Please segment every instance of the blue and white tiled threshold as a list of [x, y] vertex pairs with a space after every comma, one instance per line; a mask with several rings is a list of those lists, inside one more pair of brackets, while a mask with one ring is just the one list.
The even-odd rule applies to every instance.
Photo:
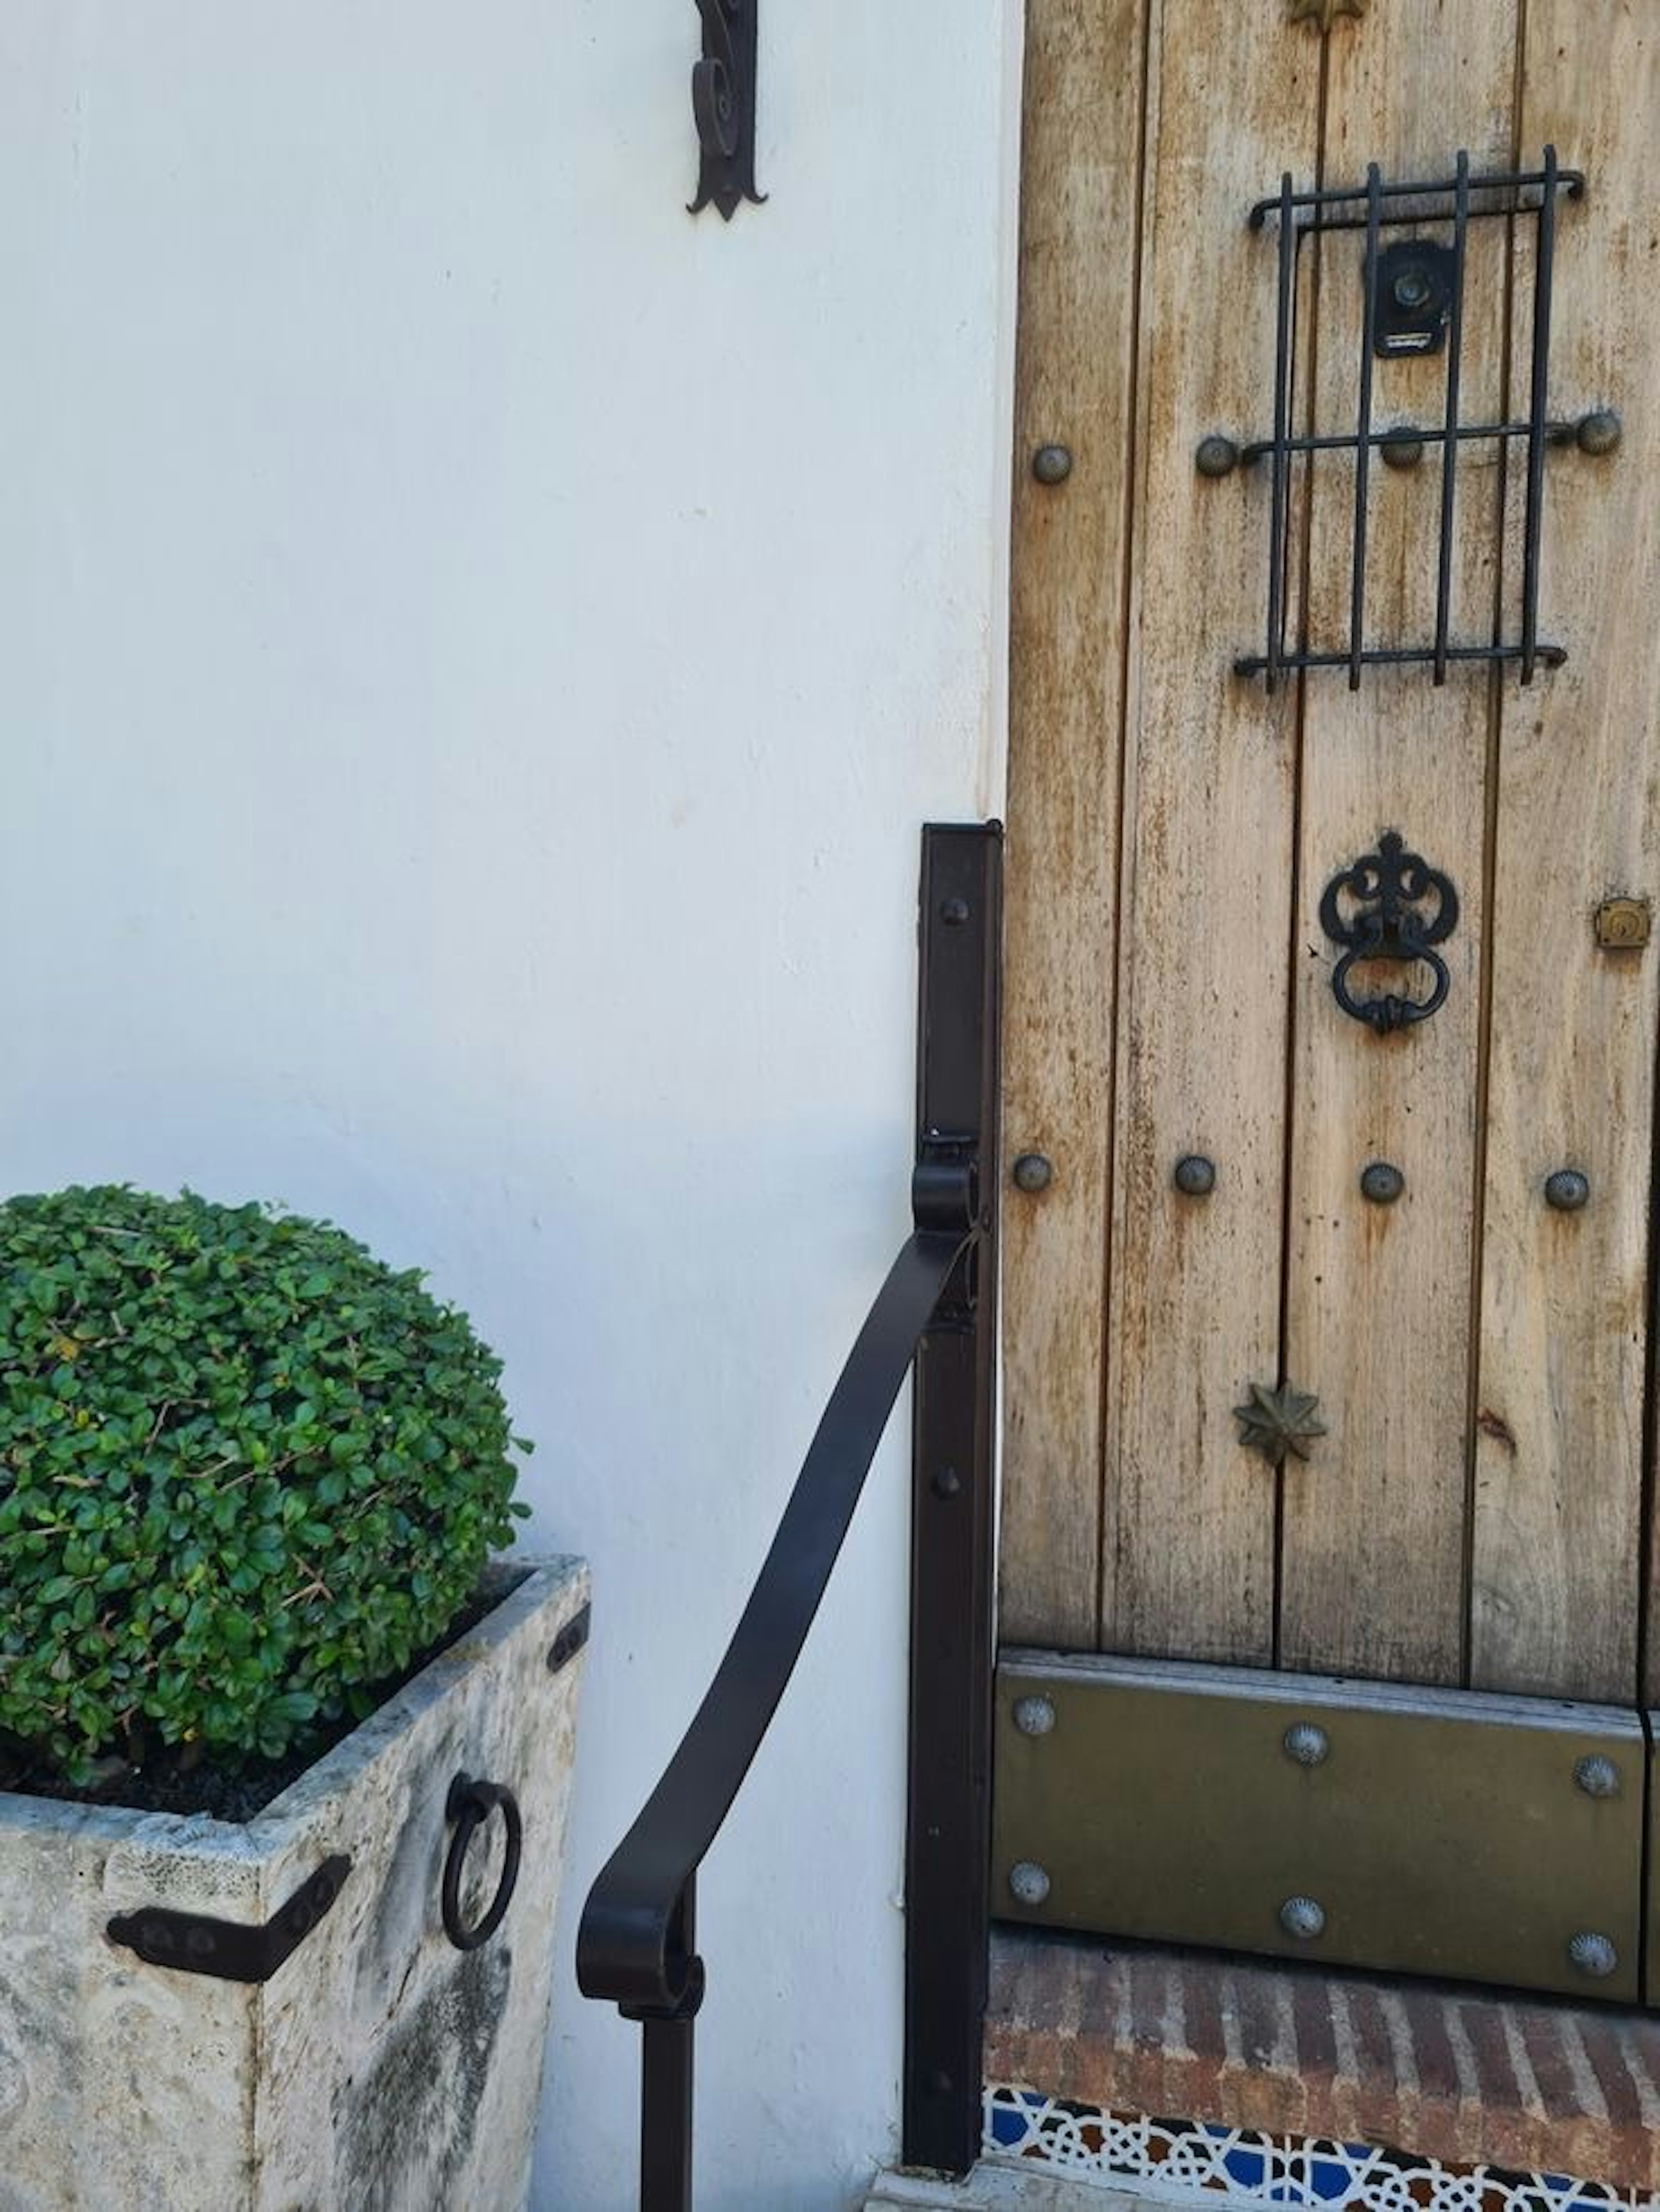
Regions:
[[1108, 2112], [1016, 2087], [995, 2085], [986, 2092], [982, 2157], [974, 2173], [960, 2185], [903, 2174], [883, 2179], [867, 2201], [868, 2212], [1084, 2212], [1139, 2204], [1276, 2206], [1298, 2212], [1660, 2212], [1660, 2195], [1560, 2175], [1509, 2172], [1488, 2166], [1460, 2167], [1370, 2144], [1246, 2130], [1214, 2124]]

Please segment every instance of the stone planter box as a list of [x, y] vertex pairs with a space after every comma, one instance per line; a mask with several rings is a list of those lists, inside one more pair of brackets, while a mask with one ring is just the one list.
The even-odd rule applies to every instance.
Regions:
[[[0, 2205], [5, 2212], [392, 2212], [448, 2205], [507, 2212], [525, 2203], [549, 2007], [553, 1923], [573, 1754], [588, 1579], [580, 1561], [513, 1562], [530, 1571], [493, 1611], [246, 1825], [0, 1794]], [[446, 1805], [457, 1773], [508, 1786], [521, 1811], [523, 1846], [517, 1885], [497, 1931], [475, 1949], [455, 1948], [443, 1929], [440, 1884], [456, 1829]], [[260, 1927], [293, 1902], [301, 1923], [324, 1910], [269, 1979], [256, 1984], [150, 1962], [108, 1932], [112, 1917], [152, 1953], [190, 1941], [155, 1909]], [[458, 1893], [464, 1933], [483, 1915], [503, 1867], [507, 1820], [498, 1807], [471, 1837]], [[319, 1873], [342, 1856], [350, 1861], [331, 1904]]]

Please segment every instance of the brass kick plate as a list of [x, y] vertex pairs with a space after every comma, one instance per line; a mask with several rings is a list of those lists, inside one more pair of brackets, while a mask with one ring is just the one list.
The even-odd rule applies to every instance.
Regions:
[[997, 1916], [1040, 1924], [1636, 2002], [1639, 1989], [1646, 1745], [1638, 1715], [1618, 1709], [1187, 1664], [1011, 1651], [998, 1669], [992, 1901]]

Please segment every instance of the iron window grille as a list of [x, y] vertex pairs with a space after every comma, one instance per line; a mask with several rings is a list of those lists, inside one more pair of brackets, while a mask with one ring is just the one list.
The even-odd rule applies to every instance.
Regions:
[[[1269, 465], [1271, 484], [1265, 649], [1235, 659], [1237, 675], [1263, 678], [1269, 692], [1292, 671], [1347, 668], [1350, 689], [1358, 690], [1365, 666], [1427, 665], [1440, 685], [1455, 663], [1518, 663], [1522, 684], [1566, 659], [1564, 647], [1537, 635], [1544, 462], [1548, 446], [1575, 442], [1578, 426], [1549, 418], [1547, 399], [1558, 198], [1583, 196], [1584, 175], [1560, 167], [1554, 148], [1546, 146], [1539, 169], [1472, 175], [1468, 154], [1459, 152], [1451, 177], [1386, 184], [1374, 162], [1362, 186], [1297, 192], [1287, 172], [1276, 196], [1259, 201], [1250, 212], [1253, 229], [1277, 226], [1276, 349], [1272, 436], [1243, 447], [1241, 462]], [[1365, 629], [1369, 495], [1372, 460], [1382, 447], [1409, 438], [1441, 455], [1435, 624], [1432, 641], [1410, 645], [1368, 643]], [[1518, 633], [1483, 644], [1453, 643], [1450, 633], [1458, 451], [1475, 441], [1522, 441], [1526, 469]], [[1527, 415], [1520, 419], [1467, 422], [1461, 413], [1467, 242], [1471, 223], [1493, 218], [1535, 225], [1533, 312]], [[1293, 435], [1290, 413], [1295, 385], [1300, 248], [1307, 238], [1346, 231], [1365, 232], [1357, 416], [1353, 430]], [[1353, 455], [1351, 587], [1346, 642], [1335, 648], [1286, 643], [1292, 546], [1290, 484], [1292, 459], [1335, 453]], [[1373, 417], [1375, 361], [1403, 354], [1444, 355], [1444, 399], [1440, 427], [1377, 427]], [[1401, 244], [1384, 244], [1386, 232], [1411, 233]]]

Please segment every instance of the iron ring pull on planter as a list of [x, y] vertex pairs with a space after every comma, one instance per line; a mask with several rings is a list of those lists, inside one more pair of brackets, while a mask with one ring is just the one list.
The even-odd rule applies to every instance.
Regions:
[[[446, 1819], [455, 1825], [443, 1869], [440, 1905], [445, 1932], [453, 1947], [464, 1953], [481, 1948], [499, 1928], [516, 1887], [522, 1851], [522, 1820], [514, 1795], [507, 1786], [476, 1779], [461, 1771], [451, 1783], [446, 1803]], [[477, 1921], [469, 1927], [461, 1911], [460, 1889], [465, 1862], [474, 1835], [499, 1807], [505, 1826], [504, 1861], [496, 1890], [488, 1908]]]

